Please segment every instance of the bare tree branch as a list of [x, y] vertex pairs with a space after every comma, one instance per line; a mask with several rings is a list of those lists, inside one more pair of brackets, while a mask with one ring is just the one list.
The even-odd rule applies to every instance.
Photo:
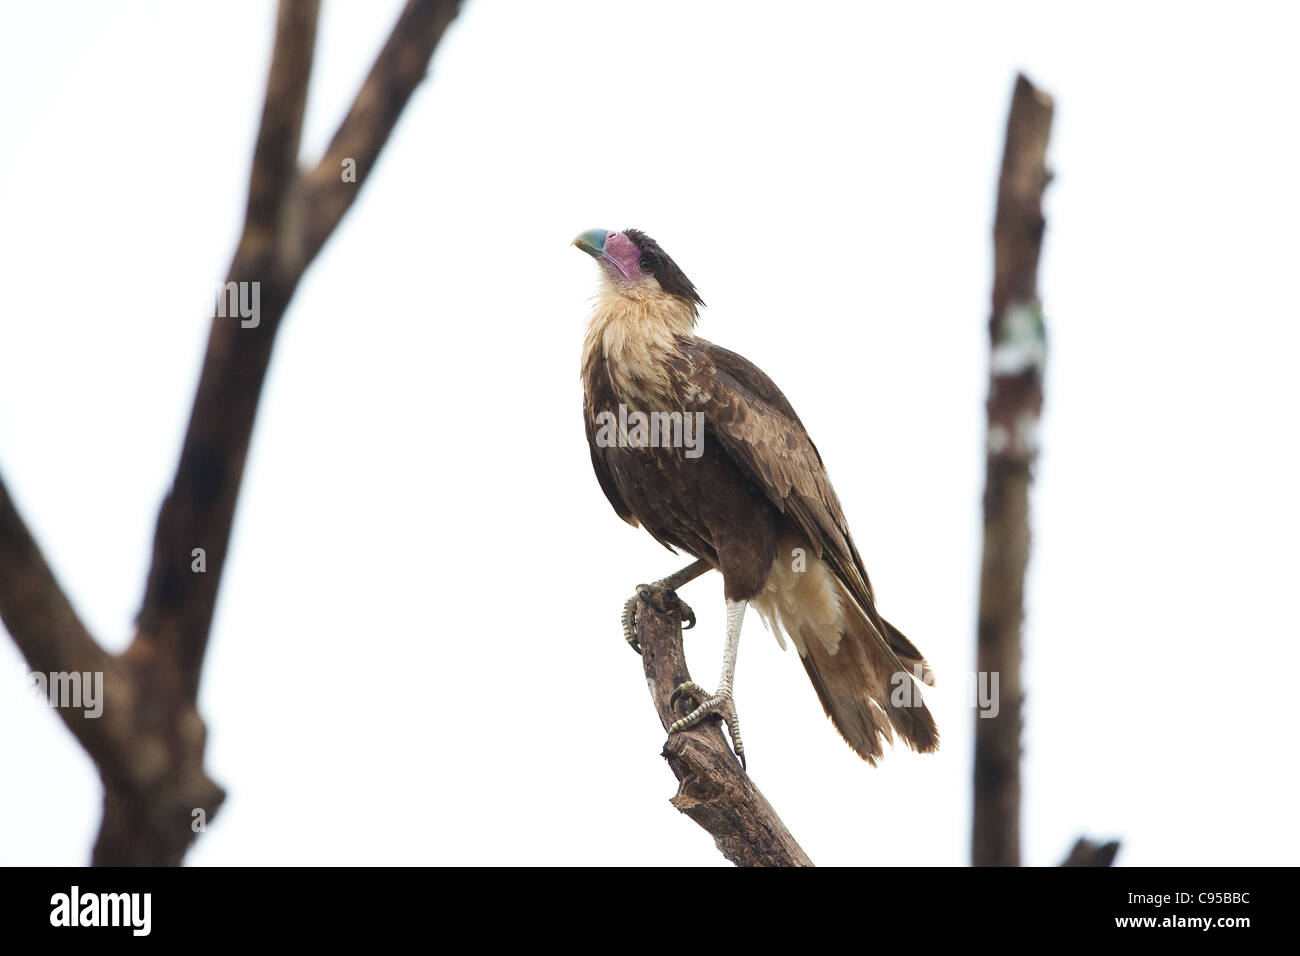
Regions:
[[[382, 148], [412, 93], [427, 73], [430, 57], [458, 10], [458, 0], [408, 3], [391, 36], [380, 53], [349, 112], [336, 133], [320, 163], [306, 177], [301, 203], [305, 219], [302, 235], [298, 239], [300, 256], [308, 260], [314, 257], [354, 200], [357, 189], [370, 173]], [[343, 183], [339, 174], [343, 162], [348, 159], [355, 161], [356, 183]]]
[[1020, 669], [1024, 579], [1030, 540], [1028, 495], [1037, 448], [1036, 433], [1043, 397], [1044, 328], [1037, 290], [1037, 269], [1043, 232], [1042, 195], [1049, 180], [1045, 159], [1053, 111], [1052, 101], [1021, 75], [1017, 80], [1008, 122], [994, 231], [995, 269], [992, 315], [989, 324], [991, 348], [983, 550], [978, 631], [978, 671], [998, 678], [999, 710], [994, 718], [977, 712], [974, 782], [973, 861], [976, 866], [1019, 866], [1020, 743], [1022, 692]]
[[1121, 845], [1116, 841], [1112, 841], [1102, 844], [1083, 838], [1079, 838], [1066, 860], [1061, 865], [1065, 867], [1108, 867], [1112, 865]]
[[[0, 483], [0, 614], [33, 673], [43, 676], [58, 714], [98, 766], [105, 784], [106, 818], [113, 788], [151, 795], [150, 816], [133, 846], [123, 848], [122, 860], [176, 862], [189, 839], [183, 838], [179, 853], [167, 849], [172, 840], [158, 841], [158, 833], [189, 834], [194, 808], [214, 811], [225, 795], [203, 772], [201, 764], [203, 726], [193, 708], [152, 696], [124, 659], [107, 654], [90, 636], [64, 596], [4, 487]], [[85, 680], [102, 689], [95, 710], [57, 698], [59, 679], [75, 677], [80, 688]], [[137, 815], [137, 808], [126, 807], [121, 813]]]
[[[100, 648], [81, 621], [53, 575], [0, 479], [0, 617], [33, 672], [47, 676], [56, 673], [105, 673], [111, 665], [111, 657]], [[102, 723], [86, 718], [81, 708], [59, 708], [59, 714], [81, 743], [92, 753], [103, 750]]]
[[[412, 0], [405, 9], [323, 159], [306, 181], [294, 173], [314, 41], [317, 7], [315, 0], [287, 0], [281, 7], [261, 129], [255, 151], [245, 228], [226, 283], [257, 283], [261, 311], [252, 327], [227, 317], [214, 318], [207, 353], [175, 481], [160, 513], [150, 576], [136, 640], [167, 648], [178, 660], [186, 694], [194, 698], [227, 551], [229, 536], [261, 389], [281, 319], [300, 278], [349, 207], [416, 86], [425, 74], [432, 51], [458, 9], [456, 0]], [[194, 575], [189, 568], [194, 548], [204, 548], [208, 572]], [[343, 180], [341, 158], [357, 158], [356, 181]]]
[[[681, 786], [670, 802], [710, 834], [725, 858], [739, 866], [810, 866], [814, 865], [737, 761], [716, 719], [710, 719], [691, 729], [671, 735], [662, 751]], [[675, 713], [669, 702], [675, 688], [691, 678], [685, 662], [679, 607], [674, 605], [669, 592], [658, 592], [670, 613], [661, 614], [641, 600], [638, 604], [636, 634], [641, 647], [645, 673], [658, 716], [665, 729], [689, 710], [686, 700], [677, 702], [682, 712]]]
[[[315, 0], [285, 0], [281, 4], [261, 126], [254, 155], [245, 225], [225, 286], [248, 284], [258, 290], [256, 314], [250, 322], [214, 316], [208, 348], [175, 480], [160, 511], [151, 570], [136, 637], [124, 657], [160, 688], [179, 688], [178, 709], [193, 709], [257, 408], [276, 333], [298, 282], [349, 206], [414, 89], [427, 70], [428, 59], [459, 5], [453, 0], [410, 0], [335, 138], [368, 160], [354, 180], [345, 181], [341, 167], [317, 167], [314, 189], [305, 188], [297, 171], [297, 156], [312, 62], [319, 5]], [[149, 821], [131, 818], [146, 803], [133, 788], [109, 788], [96, 861], [115, 862], [138, 841], [137, 832]], [[202, 548], [206, 573], [191, 571], [192, 554]], [[313, 203], [329, 208], [326, 216]], [[197, 738], [201, 763], [201, 733]]]
[[[105, 787], [104, 816], [93, 857], [95, 864], [178, 864], [198, 831], [215, 813], [225, 796], [202, 767], [206, 730], [194, 705], [253, 425], [277, 329], [301, 276], [340, 221], [427, 68], [429, 58], [458, 7], [456, 0], [410, 0], [326, 155], [307, 183], [296, 167], [315, 42], [319, 0], [282, 0], [259, 134], [254, 153], [244, 227], [226, 282], [256, 289], [251, 317], [215, 315], [191, 417], [174, 482], [160, 509], [149, 576], [133, 642], [120, 658], [106, 654], [86, 632], [51, 574], [4, 488], [0, 485], [0, 614], [35, 672], [103, 672], [103, 717], [87, 718], [80, 709], [60, 708], [60, 714], [98, 765]], [[337, 153], [358, 158], [356, 178], [344, 178]], [[194, 566], [198, 549], [202, 549], [203, 573]]]
[[256, 258], [257, 252], [247, 247], [256, 243], [265, 250], [279, 231], [283, 211], [290, 198], [290, 188], [297, 174], [297, 162], [315, 46], [315, 37], [319, 13], [319, 0], [284, 0], [278, 10], [276, 35], [259, 133], [254, 152], [241, 249], [245, 261]]
[[[227, 550], [229, 535], [260, 393], [280, 319], [300, 276], [279, 268], [275, 250], [287, 214], [314, 46], [318, 6], [317, 0], [288, 0], [281, 4], [262, 120], [254, 156], [245, 224], [226, 282], [257, 284], [260, 313], [247, 325], [238, 317], [214, 317], [201, 376], [174, 483], [161, 508], [155, 539], [153, 560], [132, 654], [142, 654], [148, 644], [152, 653], [174, 661], [187, 698], [194, 700]], [[195, 548], [204, 549], [206, 573], [194, 573], [190, 567]]]

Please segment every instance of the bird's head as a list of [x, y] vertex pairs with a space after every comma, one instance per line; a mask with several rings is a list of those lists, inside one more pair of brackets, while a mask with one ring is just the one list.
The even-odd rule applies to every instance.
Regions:
[[572, 244], [597, 259], [615, 290], [630, 297], [651, 297], [672, 296], [683, 300], [694, 314], [696, 307], [704, 304], [693, 284], [676, 264], [654, 240], [639, 230], [608, 231], [603, 229], [591, 229], [575, 238]]

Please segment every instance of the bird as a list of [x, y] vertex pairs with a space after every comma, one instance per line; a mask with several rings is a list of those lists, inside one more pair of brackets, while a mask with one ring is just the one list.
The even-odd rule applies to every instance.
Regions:
[[[618, 516], [673, 551], [695, 557], [693, 564], [650, 585], [640, 585], [623, 610], [624, 636], [635, 649], [636, 602], [670, 592], [712, 569], [722, 573], [726, 605], [724, 655], [719, 687], [712, 695], [690, 680], [675, 689], [671, 703], [687, 696], [698, 705], [668, 728], [670, 737], [716, 714], [726, 725], [736, 757], [747, 767], [734, 694], [735, 667], [746, 608], [753, 606], [784, 650], [786, 636], [794, 645], [827, 716], [850, 747], [873, 767], [895, 735], [918, 753], [937, 749], [939, 732], [917, 684], [934, 685], [933, 671], [913, 643], [878, 613], [873, 589], [820, 455], [791, 404], [767, 374], [749, 360], [694, 334], [703, 298], [677, 263], [646, 233], [630, 227], [621, 231], [591, 229], [571, 241], [600, 265], [598, 285], [581, 350], [586, 436], [597, 481]], [[695, 615], [683, 604], [686, 628], [695, 624]]]

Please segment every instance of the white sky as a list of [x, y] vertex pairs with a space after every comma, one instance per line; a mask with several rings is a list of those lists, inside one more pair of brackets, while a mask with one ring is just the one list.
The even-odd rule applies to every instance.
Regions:
[[[1079, 833], [1122, 839], [1121, 864], [1293, 864], [1298, 846], [1293, 689], [1300, 677], [1297, 327], [1300, 244], [1297, 12], [1284, 6], [941, 4], [538, 3], [474, 0], [451, 30], [365, 191], [302, 285], [283, 329], [263, 399], [202, 687], [211, 773], [231, 794], [189, 863], [719, 864], [711, 840], [667, 803], [675, 789], [637, 659], [623, 644], [616, 618], [633, 585], [686, 564], [615, 518], [591, 474], [580, 415], [578, 353], [597, 268], [567, 243], [584, 228], [639, 226], [661, 240], [709, 302], [698, 331], [759, 363], [787, 392], [823, 453], [887, 615], [919, 644], [940, 675], [930, 699], [944, 737], [937, 756], [895, 752], [872, 771], [837, 738], [796, 660], [749, 615], [736, 682], [753, 777], [818, 864], [967, 863], [973, 711], [964, 702], [973, 656], [993, 189], [1013, 77], [1022, 68], [1057, 100], [1041, 281], [1051, 346], [1028, 600], [1023, 844], [1026, 863], [1058, 863]], [[238, 236], [274, 18], [269, 2], [9, 4], [0, 38], [0, 210], [6, 313], [0, 325], [0, 471], [88, 626], [114, 650], [125, 646], [142, 593], [158, 504], [171, 478], [191, 401], [213, 296]], [[61, 723], [26, 690], [24, 662], [0, 639], [0, 863], [71, 864], [87, 861], [100, 813], [97, 774]], [[303, 151], [313, 162], [336, 127], [401, 5], [393, 2], [325, 5]], [[684, 588], [701, 621], [687, 637], [695, 678], [716, 682], [724, 617], [719, 579]]]

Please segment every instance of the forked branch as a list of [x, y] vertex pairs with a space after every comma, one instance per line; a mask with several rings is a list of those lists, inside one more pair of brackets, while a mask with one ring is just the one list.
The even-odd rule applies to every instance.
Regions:
[[0, 483], [0, 616], [35, 673], [103, 673], [103, 715], [97, 720], [72, 707], [59, 713], [95, 761], [105, 785], [104, 816], [92, 860], [98, 864], [178, 864], [194, 838], [225, 797], [203, 768], [205, 728], [195, 708], [201, 672], [253, 426], [276, 332], [301, 277], [356, 197], [407, 102], [427, 71], [430, 57], [458, 8], [458, 0], [410, 0], [321, 162], [308, 174], [298, 170], [298, 152], [316, 37], [319, 0], [283, 0], [278, 12], [273, 55], [251, 173], [244, 229], [227, 277], [226, 289], [254, 289], [252, 316], [214, 317], [193, 409], [173, 484], [160, 509], [146, 591], [133, 642], [119, 658], [105, 653], [84, 628], [59, 587], [5, 489]]

